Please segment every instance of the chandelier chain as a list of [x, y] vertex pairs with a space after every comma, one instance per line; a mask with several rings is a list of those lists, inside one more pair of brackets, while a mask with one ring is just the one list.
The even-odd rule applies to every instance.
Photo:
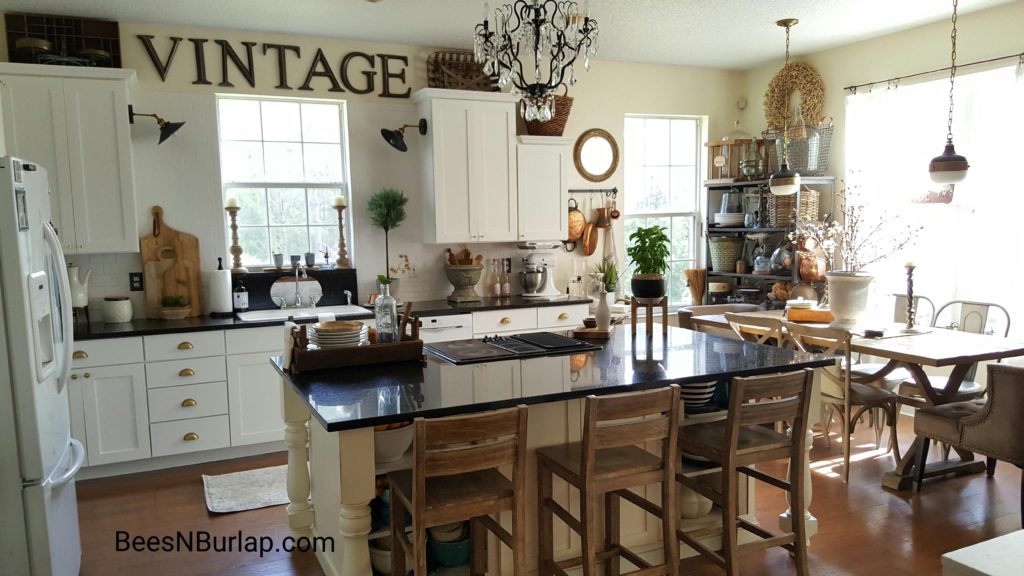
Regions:
[[951, 21], [952, 22], [951, 39], [951, 56], [950, 77], [949, 100], [949, 106], [947, 126], [947, 140], [952, 142], [952, 128], [954, 108], [954, 84], [956, 72], [956, 57], [957, 53], [956, 49], [957, 33], [957, 12], [958, 0], [953, 0], [953, 9]]
[[786, 28], [786, 34], [785, 57], [785, 64], [788, 65], [790, 56], [790, 30], [791, 26], [787, 25]]

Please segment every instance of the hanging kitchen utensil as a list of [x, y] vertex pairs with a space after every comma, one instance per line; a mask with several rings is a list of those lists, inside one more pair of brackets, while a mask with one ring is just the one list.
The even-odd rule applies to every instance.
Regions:
[[609, 216], [607, 207], [596, 208], [597, 215], [596, 216], [596, 221], [595, 225], [599, 228], [610, 228], [611, 224]]
[[598, 229], [596, 223], [590, 222], [585, 225], [581, 240], [583, 254], [588, 257], [595, 253], [598, 237]]
[[611, 209], [609, 214], [612, 219], [618, 219], [621, 215], [620, 211], [617, 208], [617, 201], [613, 199]]
[[562, 241], [563, 249], [567, 252], [573, 252], [577, 246], [577, 242], [572, 240], [566, 240]]
[[578, 203], [575, 198], [570, 198], [568, 212], [568, 236], [567, 240], [572, 241], [579, 240], [583, 234], [587, 221], [585, 215], [578, 208]]

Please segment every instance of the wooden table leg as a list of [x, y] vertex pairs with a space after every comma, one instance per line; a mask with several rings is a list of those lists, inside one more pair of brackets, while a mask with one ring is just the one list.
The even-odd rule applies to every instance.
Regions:
[[285, 424], [285, 442], [288, 454], [287, 483], [287, 491], [289, 502], [286, 508], [289, 526], [294, 536], [309, 536], [314, 520], [314, 514], [310, 499], [310, 479], [308, 465], [308, 422], [311, 414], [305, 404], [289, 386], [283, 384], [282, 388]]
[[636, 332], [638, 303], [635, 297], [631, 297], [631, 334], [635, 337]]

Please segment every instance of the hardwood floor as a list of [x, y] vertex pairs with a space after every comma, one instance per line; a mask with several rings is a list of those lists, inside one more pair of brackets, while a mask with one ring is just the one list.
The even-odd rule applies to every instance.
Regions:
[[[823, 438], [816, 438], [812, 456], [813, 512], [822, 525], [810, 548], [810, 573], [816, 576], [851, 575], [886, 576], [941, 574], [940, 554], [1019, 529], [1020, 469], [1000, 462], [994, 480], [983, 475], [928, 481], [920, 494], [887, 491], [879, 486], [880, 475], [892, 467], [892, 456], [881, 456], [873, 449], [871, 431], [863, 429], [856, 433], [850, 484], [845, 486], [832, 467], [842, 460], [838, 443], [826, 450]], [[272, 575], [317, 576], [323, 574], [312, 553], [270, 552], [261, 559], [258, 553], [176, 552], [115, 552], [117, 530], [143, 536], [174, 535], [175, 531], [205, 530], [217, 536], [237, 534], [272, 537], [277, 542], [289, 535], [283, 506], [231, 514], [209, 514], [205, 507], [201, 474], [218, 474], [285, 463], [284, 453], [77, 483], [83, 551], [82, 576], [135, 575], [222, 575], [267, 576]], [[773, 550], [746, 558], [741, 567], [742, 574], [793, 574], [793, 565], [785, 551]], [[758, 486], [757, 515], [764, 526], [775, 528], [778, 515], [787, 508], [781, 492]], [[723, 571], [701, 558], [684, 561], [686, 575], [721, 575]], [[912, 438], [912, 420], [901, 419], [900, 438], [904, 445]]]

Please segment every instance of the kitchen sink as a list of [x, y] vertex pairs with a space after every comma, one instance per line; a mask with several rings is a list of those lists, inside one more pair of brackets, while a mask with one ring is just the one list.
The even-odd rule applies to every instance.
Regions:
[[315, 318], [320, 314], [332, 314], [337, 318], [364, 316], [372, 316], [372, 312], [365, 308], [353, 305], [337, 305], [333, 306], [311, 307], [249, 311], [236, 314], [240, 321], [263, 321], [286, 320], [289, 316], [298, 319]]

